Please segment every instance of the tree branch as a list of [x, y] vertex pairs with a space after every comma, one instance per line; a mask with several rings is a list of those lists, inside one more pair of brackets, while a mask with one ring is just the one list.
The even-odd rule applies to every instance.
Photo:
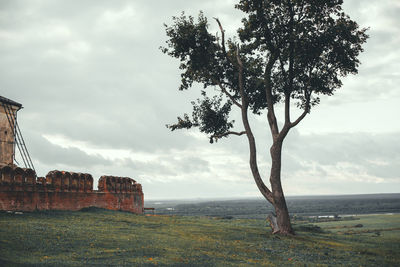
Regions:
[[[301, 122], [310, 110], [310, 102], [312, 93], [312, 89], [310, 87], [310, 91], [308, 94], [307, 90], [307, 86], [304, 90], [304, 94], [305, 102], [304, 112], [292, 123], [289, 124], [290, 128], [292, 128], [294, 127]], [[310, 67], [309, 72], [308, 83], [312, 84], [311, 83], [311, 79], [313, 67]]]
[[228, 56], [227, 51], [226, 53], [225, 40], [225, 32], [220, 21], [219, 20], [219, 19], [214, 17], [214, 18], [218, 24], [219, 28], [220, 28], [221, 36], [221, 44], [222, 50], [227, 60], [233, 64], [234, 65], [235, 65]]
[[218, 138], [216, 139], [220, 138], [230, 135], [235, 135], [240, 136], [247, 133], [246, 132], [246, 131], [237, 132], [231, 131], [227, 131], [229, 132], [226, 132], [222, 134], [217, 135], [213, 135], [209, 138]]
[[225, 94], [234, 104], [240, 108], [242, 108], [242, 106], [239, 102], [234, 99], [234, 98], [219, 81], [212, 77], [210, 79], [216, 84], [218, 85], [223, 93], [225, 93]]
[[238, 64], [239, 70], [239, 85], [240, 93], [242, 101], [242, 109], [241, 107], [242, 120], [245, 130], [246, 134], [248, 138], [250, 154], [250, 166], [253, 176], [254, 180], [262, 195], [272, 204], [274, 203], [273, 195], [269, 188], [264, 183], [258, 169], [257, 158], [256, 146], [255, 139], [250, 126], [248, 119], [248, 115], [247, 113], [249, 104], [247, 98], [245, 94], [243, 80], [243, 64], [240, 58], [239, 51], [239, 47], [237, 47], [237, 52], [236, 56]]
[[279, 61], [281, 70], [285, 78], [286, 80], [287, 78], [286, 69], [285, 71], [284, 66], [282, 58], [280, 54], [279, 55], [278, 57]]
[[293, 92], [294, 71], [294, 45], [293, 36], [294, 24], [293, 26], [294, 20], [294, 13], [292, 5], [288, 2], [289, 3], [290, 23], [289, 21], [290, 27], [290, 34], [289, 39], [290, 37], [289, 50], [289, 67], [288, 72], [289, 70], [288, 85], [285, 91], [285, 125], [290, 125], [290, 97], [292, 90]]
[[302, 121], [307, 114], [310, 110], [310, 106], [311, 92], [308, 95], [305, 90], [305, 94], [306, 100], [304, 112], [292, 123], [290, 123], [290, 128], [292, 128], [296, 126], [300, 121]]
[[[215, 17], [214, 18], [218, 24], [221, 34], [221, 44], [222, 50], [227, 60], [233, 64], [227, 54], [225, 44], [225, 32], [219, 19]], [[242, 105], [234, 99], [234, 98], [226, 89], [222, 84], [222, 83], [215, 79], [211, 77], [212, 81], [218, 85], [223, 93], [237, 106], [242, 109]]]
[[[241, 79], [240, 76], [241, 76], [240, 73], [243, 74], [243, 66], [242, 62], [240, 58], [239, 51], [239, 46], [237, 46], [236, 53], [237, 51], [236, 55], [237, 61], [239, 65], [240, 68], [239, 73], [239, 80]], [[242, 86], [243, 88], [243, 83], [241, 84]], [[243, 92], [244, 94], [244, 91]]]
[[303, 113], [299, 116], [297, 120], [290, 124], [291, 129], [292, 128], [296, 126], [300, 121], [304, 119], [304, 118], [307, 114], [309, 111], [308, 107], [307, 109], [305, 109]]
[[225, 40], [224, 33], [225, 33], [223, 29], [222, 25], [219, 20], [219, 19], [214, 17], [214, 18], [218, 24], [220, 29], [221, 35], [221, 43], [222, 49], [225, 55], [226, 55]]
[[285, 108], [284, 106], [285, 112], [284, 110], [285, 114], [285, 125], [291, 124], [290, 123], [290, 95], [289, 93], [285, 93]]
[[273, 99], [272, 91], [271, 72], [274, 64], [278, 58], [279, 56], [279, 52], [275, 51], [271, 54], [267, 64], [265, 68], [264, 76], [265, 78], [265, 82], [266, 98], [268, 111], [267, 116], [269, 124], [273, 138], [275, 138], [278, 134], [279, 136], [279, 130], [276, 117], [275, 115]]

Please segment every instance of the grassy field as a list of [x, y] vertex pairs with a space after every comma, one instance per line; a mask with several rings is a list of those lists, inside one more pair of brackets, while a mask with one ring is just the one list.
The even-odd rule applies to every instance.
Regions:
[[120, 266], [153, 266], [157, 265], [186, 266], [400, 266], [400, 215], [370, 215], [358, 216], [356, 220], [336, 221], [310, 224], [303, 221], [295, 221], [296, 237], [287, 237], [273, 236], [263, 220], [239, 219], [224, 219], [188, 216], [142, 216], [121, 212], [90, 209], [86, 211], [74, 212], [40, 212], [17, 214], [0, 212], [0, 266], [85, 266], [89, 265]]

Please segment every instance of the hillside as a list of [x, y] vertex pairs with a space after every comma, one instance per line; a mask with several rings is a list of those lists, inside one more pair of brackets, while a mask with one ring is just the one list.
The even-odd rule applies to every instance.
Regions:
[[246, 219], [227, 219], [199, 216], [173, 216], [167, 215], [145, 216], [122, 212], [92, 209], [86, 211], [72, 212], [58, 211], [17, 214], [4, 212], [0, 213], [0, 266], [28, 265], [43, 266], [84, 266], [88, 265], [149, 266], [157, 265], [184, 266], [343, 266], [400, 266], [400, 215], [365, 215], [343, 221], [333, 221], [311, 224], [306, 221], [294, 220], [297, 236], [293, 237], [272, 236], [264, 220]]

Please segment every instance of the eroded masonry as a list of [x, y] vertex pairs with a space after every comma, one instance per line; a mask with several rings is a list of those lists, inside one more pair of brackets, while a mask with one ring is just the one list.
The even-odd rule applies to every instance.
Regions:
[[1, 176], [0, 187], [0, 210], [21, 211], [50, 210], [78, 210], [88, 207], [96, 207], [114, 210], [119, 210], [128, 211], [140, 214], [143, 212], [143, 194], [141, 185], [137, 183], [133, 179], [124, 177], [103, 176], [99, 179], [98, 190], [93, 190], [93, 178], [90, 174], [69, 172], [53, 171], [49, 172], [45, 177], [36, 178], [35, 172], [31, 169], [7, 166], [2, 166], [0, 169]]
[[[56, 210], [70, 210], [74, 211], [89, 207], [95, 207], [113, 210], [121, 210], [141, 214], [143, 210], [144, 197], [141, 185], [134, 180], [127, 177], [105, 176], [100, 177], [98, 184], [98, 190], [93, 190], [93, 178], [91, 174], [62, 171], [51, 171], [44, 177], [37, 177], [29, 156], [26, 149], [22, 136], [17, 135], [19, 130], [16, 118], [17, 111], [21, 109], [22, 105], [9, 99], [0, 96], [0, 193], [0, 210], [17, 211]], [[16, 144], [21, 154], [26, 153], [22, 158], [27, 168], [22, 168], [15, 165], [15, 148]]]

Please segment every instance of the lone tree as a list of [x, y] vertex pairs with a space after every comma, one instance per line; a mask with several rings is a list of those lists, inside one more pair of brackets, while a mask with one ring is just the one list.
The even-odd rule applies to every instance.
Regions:
[[[165, 25], [168, 38], [166, 47], [160, 48], [163, 52], [180, 60], [181, 78], [180, 90], [186, 90], [196, 82], [204, 86], [201, 99], [194, 102], [192, 115], [184, 114], [175, 124], [166, 126], [172, 130], [198, 127], [201, 132], [208, 134], [211, 143], [221, 138], [233, 135], [247, 135], [250, 154], [250, 167], [256, 184], [262, 195], [274, 206], [276, 216], [270, 219], [273, 233], [294, 234], [291, 223], [281, 183], [281, 162], [282, 144], [289, 131], [301, 122], [314, 106], [320, 102], [319, 95], [332, 95], [342, 84], [340, 78], [350, 74], [356, 74], [360, 62], [357, 58], [362, 50], [362, 45], [368, 38], [365, 28], [360, 29], [358, 24], [342, 11], [343, 0], [241, 0], [235, 7], [247, 14], [242, 20], [242, 27], [237, 30], [238, 38], [225, 39], [225, 32], [220, 21], [214, 17], [219, 29], [215, 35], [209, 32], [207, 19], [201, 11], [196, 22], [192, 16], [187, 16], [183, 13], [178, 17], [174, 17], [172, 26]], [[270, 188], [265, 184], [260, 174], [257, 162], [256, 142], [248, 118], [250, 112], [258, 116], [266, 110], [269, 128], [272, 135], [270, 182]], [[234, 131], [234, 121], [229, 118], [233, 106], [240, 110], [244, 131]], [[283, 127], [279, 128], [274, 106], [280, 103], [284, 104]], [[292, 121], [290, 109], [294, 106], [302, 110], [301, 115]], [[213, 96], [209, 97], [205, 89], [210, 87], [215, 88]]]

